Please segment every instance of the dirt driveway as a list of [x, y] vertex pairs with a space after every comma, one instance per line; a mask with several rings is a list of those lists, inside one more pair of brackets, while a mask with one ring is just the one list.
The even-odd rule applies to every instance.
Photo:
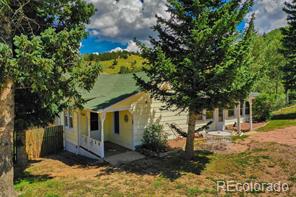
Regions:
[[249, 134], [249, 137], [242, 141], [240, 141], [236, 143], [228, 145], [226, 153], [234, 153], [243, 152], [250, 148], [251, 148], [252, 144], [255, 144], [251, 142], [271, 142], [292, 146], [296, 146], [296, 126], [291, 126], [293, 127], [289, 127], [281, 129], [277, 129], [273, 131], [267, 132], [258, 132]]

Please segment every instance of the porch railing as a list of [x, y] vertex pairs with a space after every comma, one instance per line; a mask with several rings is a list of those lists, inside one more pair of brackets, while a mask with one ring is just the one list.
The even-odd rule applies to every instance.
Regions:
[[89, 151], [91, 151], [91, 152], [96, 154], [97, 155], [102, 156], [101, 153], [101, 143], [100, 141], [89, 137], [85, 135], [81, 135], [80, 140], [80, 146], [81, 146]]

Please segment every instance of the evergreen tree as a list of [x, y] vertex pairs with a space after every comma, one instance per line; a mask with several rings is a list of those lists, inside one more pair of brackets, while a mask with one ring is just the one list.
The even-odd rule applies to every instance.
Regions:
[[[64, 109], [70, 106], [80, 106], [83, 101], [82, 97], [78, 91], [79, 87], [90, 90], [100, 70], [100, 65], [85, 65], [81, 62], [79, 50], [81, 40], [86, 36], [85, 27], [95, 10], [93, 5], [89, 4], [82, 0], [68, 0], [58, 1], [48, 0], [36, 1], [14, 0], [0, 0], [0, 113], [0, 196], [14, 196], [13, 187], [12, 146], [15, 112], [22, 109], [26, 113], [34, 112], [31, 122], [39, 122], [38, 115], [47, 115], [51, 119]], [[30, 108], [28, 112], [23, 107]], [[33, 109], [27, 106], [35, 106]]]
[[165, 108], [175, 110], [185, 110], [189, 112], [188, 131], [185, 154], [188, 159], [192, 158], [194, 153], [194, 135], [197, 118], [202, 112], [205, 109], [211, 110], [217, 107], [225, 107], [247, 97], [253, 84], [253, 77], [250, 71], [250, 65], [252, 62], [250, 46], [254, 33], [253, 18], [249, 23], [248, 28], [242, 30], [238, 30], [238, 26], [244, 19], [253, 3], [251, 0], [243, 1], [231, 0], [227, 1], [217, 0], [168, 0], [168, 10], [171, 15], [169, 19], [157, 17], [157, 23], [153, 29], [159, 34], [158, 38], [151, 38], [152, 47], [147, 47], [139, 42], [143, 55], [147, 60], [147, 66], [144, 70], [148, 76], [148, 80], [143, 80], [135, 75], [139, 85], [145, 90], [149, 91], [154, 98], [166, 103]]
[[288, 94], [289, 90], [296, 90], [296, 0], [294, 0], [290, 3], [286, 2], [285, 4], [285, 8], [283, 9], [288, 15], [287, 19], [288, 21], [288, 27], [283, 29], [283, 36], [284, 34], [283, 43], [283, 49], [281, 50], [285, 57], [287, 61], [287, 63], [283, 67], [283, 71], [284, 75], [283, 78], [286, 92], [287, 96], [287, 103], [289, 103]]

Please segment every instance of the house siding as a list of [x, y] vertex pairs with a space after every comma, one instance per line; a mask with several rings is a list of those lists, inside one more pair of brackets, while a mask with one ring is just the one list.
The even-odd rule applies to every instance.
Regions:
[[[77, 152], [78, 150], [78, 129], [77, 131], [78, 125], [78, 115], [79, 111], [73, 110], [73, 128], [70, 128], [64, 127], [64, 146], [65, 150], [67, 150], [74, 153], [79, 153]], [[60, 113], [62, 114], [60, 118], [61, 118], [61, 123], [64, 123], [64, 113]]]
[[[106, 117], [104, 125], [104, 133], [105, 141], [109, 141], [113, 143], [115, 143], [130, 149], [133, 149], [133, 145], [132, 141], [133, 137], [133, 128], [132, 123], [133, 121], [131, 113], [129, 111], [125, 110], [126, 111], [120, 111], [119, 114], [119, 121], [120, 125], [119, 130], [119, 134], [114, 133], [114, 112], [107, 112]], [[125, 121], [124, 118], [126, 116], [128, 117], [128, 121]]]
[[168, 135], [169, 139], [173, 139], [177, 137], [177, 134], [173, 132], [169, 125], [171, 124], [175, 124], [183, 130], [186, 131], [187, 127], [188, 116], [186, 112], [182, 112], [180, 113], [172, 111], [166, 110], [160, 110], [165, 105], [161, 102], [150, 98], [148, 94], [143, 94], [141, 98], [137, 102], [135, 105], [133, 116], [134, 114], [134, 145], [136, 146], [141, 144], [142, 138], [144, 133], [144, 129], [150, 124], [157, 123], [163, 125], [164, 130]]

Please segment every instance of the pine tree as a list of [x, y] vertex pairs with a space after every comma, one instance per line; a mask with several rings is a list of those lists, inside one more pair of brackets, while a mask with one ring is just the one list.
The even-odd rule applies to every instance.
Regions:
[[[14, 0], [0, 0], [0, 196], [14, 196], [13, 185], [12, 144], [15, 115], [15, 111], [29, 103], [37, 109], [33, 115], [36, 119], [32, 119], [33, 122], [38, 122], [38, 116], [45, 113], [51, 118], [58, 114], [63, 109], [74, 105], [81, 106], [83, 100], [78, 91], [79, 87], [90, 90], [100, 70], [100, 65], [83, 65], [80, 58], [79, 49], [81, 40], [86, 36], [85, 27], [95, 10], [93, 5], [89, 4], [82, 0], [72, 0], [54, 1], [50, 0], [36, 1]], [[18, 92], [18, 96], [15, 97], [16, 90], [24, 90], [24, 92]], [[22, 99], [22, 96], [31, 96], [30, 99]], [[19, 102], [15, 108], [15, 100]]]
[[152, 47], [147, 47], [139, 42], [143, 55], [147, 60], [147, 65], [144, 69], [148, 77], [148, 80], [143, 80], [135, 75], [139, 85], [145, 90], [149, 91], [152, 97], [161, 101], [166, 104], [165, 108], [180, 111], [185, 110], [189, 112], [189, 117], [185, 156], [189, 159], [193, 157], [194, 151], [194, 136], [197, 117], [205, 109], [211, 110], [217, 107], [225, 107], [247, 97], [253, 84], [253, 77], [250, 71], [250, 65], [252, 61], [250, 53], [252, 38], [254, 34], [253, 17], [246, 29], [242, 30], [238, 30], [238, 26], [244, 19], [253, 3], [251, 0], [244, 1], [230, 0], [231, 1], [213, 0], [168, 0], [170, 19], [157, 17], [157, 23], [153, 28], [157, 33], [159, 37], [150, 39]]
[[283, 74], [284, 74], [283, 78], [286, 92], [287, 96], [287, 103], [289, 103], [288, 94], [289, 90], [296, 90], [296, 0], [293, 0], [291, 3], [285, 2], [285, 6], [283, 10], [288, 14], [287, 21], [288, 19], [288, 26], [287, 28], [283, 28], [283, 49], [281, 50], [287, 61], [287, 62], [283, 67]]

